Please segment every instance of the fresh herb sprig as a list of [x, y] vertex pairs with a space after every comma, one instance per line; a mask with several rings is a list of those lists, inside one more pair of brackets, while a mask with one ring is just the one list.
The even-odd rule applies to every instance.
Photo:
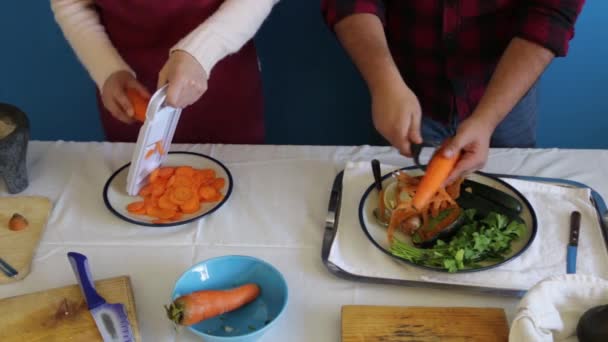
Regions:
[[501, 261], [511, 250], [511, 242], [519, 238], [524, 234], [526, 227], [524, 223], [516, 220], [510, 220], [507, 216], [494, 212], [489, 213], [487, 217], [480, 220], [475, 218], [476, 209], [465, 209], [465, 222], [458, 232], [448, 243], [438, 240], [432, 248], [424, 249], [415, 247], [395, 238], [390, 249], [393, 254], [420, 265], [445, 269], [449, 272], [455, 272], [467, 268], [476, 268], [480, 267], [479, 263], [483, 261]]

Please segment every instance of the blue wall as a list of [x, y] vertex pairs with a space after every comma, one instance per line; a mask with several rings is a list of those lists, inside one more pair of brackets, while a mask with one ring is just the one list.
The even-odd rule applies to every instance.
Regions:
[[[369, 115], [369, 98], [365, 86], [352, 64], [323, 23], [319, 13], [319, 1], [305, 0], [282, 0], [256, 38], [263, 67], [268, 139], [269, 143], [292, 144], [363, 144], [369, 142], [371, 123]], [[48, 1], [4, 1], [0, 7], [0, 101], [15, 104], [28, 113], [32, 122], [32, 135], [34, 139], [49, 140], [102, 140], [102, 133], [98, 119], [94, 93], [94, 86], [66, 43], [52, 16]], [[569, 56], [555, 61], [542, 79], [542, 98], [539, 133], [539, 145], [547, 147], [608, 148], [608, 106], [606, 85], [608, 80], [608, 24], [604, 18], [608, 10], [608, 0], [588, 0], [580, 18]]]

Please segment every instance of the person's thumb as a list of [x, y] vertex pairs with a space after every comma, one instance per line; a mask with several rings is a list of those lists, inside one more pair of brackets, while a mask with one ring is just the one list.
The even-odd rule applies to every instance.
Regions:
[[457, 134], [457, 135], [451, 138], [446, 141], [443, 148], [442, 149], [442, 155], [446, 158], [451, 158], [459, 154], [466, 144], [466, 143], [462, 137], [462, 136]]

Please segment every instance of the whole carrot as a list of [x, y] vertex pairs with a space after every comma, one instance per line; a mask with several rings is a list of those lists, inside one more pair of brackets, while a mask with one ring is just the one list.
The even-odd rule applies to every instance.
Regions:
[[420, 183], [418, 186], [412, 201], [412, 203], [416, 209], [421, 210], [427, 206], [430, 200], [440, 188], [446, 180], [460, 157], [460, 153], [456, 153], [450, 158], [444, 157], [442, 151], [444, 146], [441, 146], [434, 155], [428, 165]]
[[127, 95], [133, 107], [134, 111], [134, 116], [138, 121], [143, 122], [145, 121], [148, 102], [136, 89], [132, 88], [127, 88]]
[[204, 320], [235, 310], [251, 302], [257, 298], [261, 290], [258, 285], [251, 283], [236, 288], [225, 290], [205, 290], [194, 292], [176, 299], [169, 305], [165, 306], [167, 317], [175, 323], [181, 325], [192, 325]]

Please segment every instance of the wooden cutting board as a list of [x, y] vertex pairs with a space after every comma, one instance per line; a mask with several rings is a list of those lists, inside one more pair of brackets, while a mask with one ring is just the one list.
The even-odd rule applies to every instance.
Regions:
[[[0, 341], [7, 342], [34, 342], [85, 341], [89, 342], [102, 341], [101, 336], [93, 319], [87, 307], [78, 285], [68, 286], [0, 300]], [[122, 276], [95, 282], [98, 292], [110, 303], [124, 303], [132, 328], [135, 342], [141, 340], [129, 276]]]
[[[12, 282], [25, 278], [29, 273], [32, 260], [47, 222], [52, 206], [51, 201], [45, 197], [31, 196], [27, 197], [23, 196], [17, 197], [0, 197], [0, 257], [18, 271], [19, 274], [15, 277], [11, 278], [0, 272], [0, 284]], [[8, 226], [8, 222], [14, 213], [18, 213], [25, 217], [29, 223], [28, 227], [20, 231], [11, 231]]]
[[415, 341], [422, 342], [430, 341], [453, 342], [461, 341], [472, 342], [482, 341], [495, 342], [508, 341], [508, 323], [503, 309], [489, 308], [396, 307], [386, 306], [353, 306], [342, 306], [342, 342], [382, 341], [387, 342]]

